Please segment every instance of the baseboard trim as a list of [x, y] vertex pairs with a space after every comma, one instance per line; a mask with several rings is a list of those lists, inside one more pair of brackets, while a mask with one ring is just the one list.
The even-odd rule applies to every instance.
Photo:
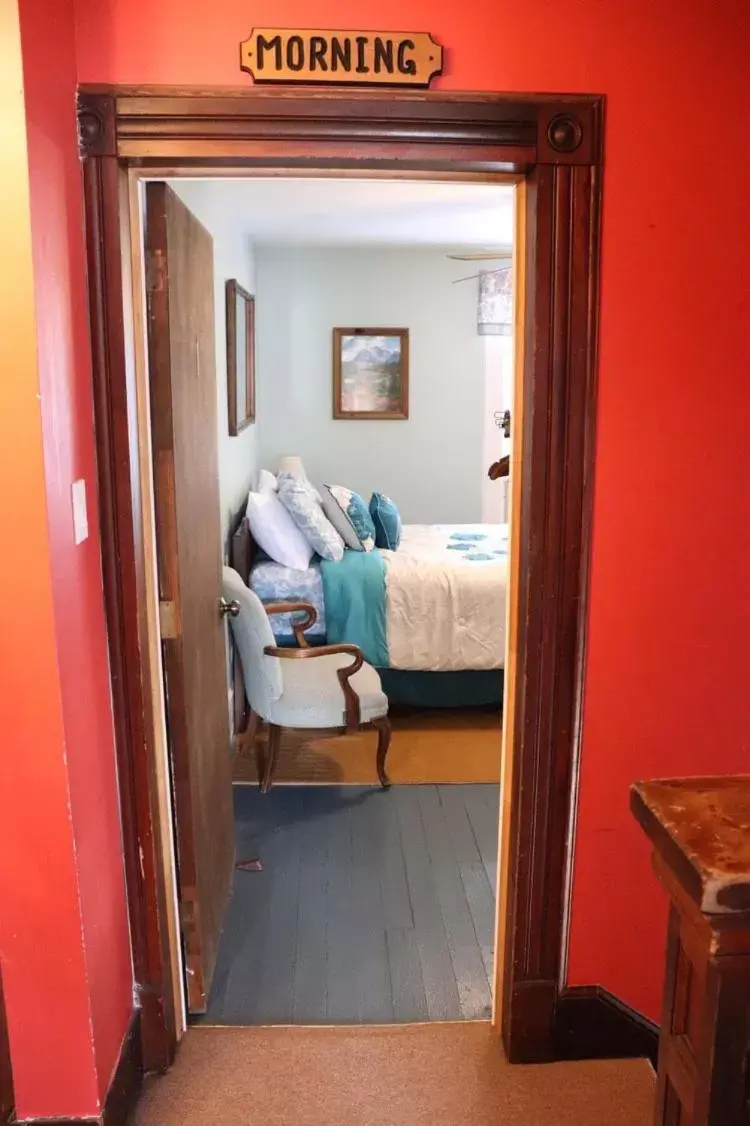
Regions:
[[125, 1126], [140, 1096], [144, 1076], [141, 1033], [141, 1010], [135, 1010], [121, 1049], [120, 1057], [105, 1098], [102, 1119], [102, 1126]]
[[14, 1107], [13, 1079], [6, 1011], [1, 970], [0, 972], [0, 1124], [10, 1123], [13, 1119]]
[[511, 997], [506, 998], [506, 1014], [503, 1020], [503, 1043], [508, 1062], [515, 1064], [526, 1064], [550, 1062], [555, 1059], [553, 1030], [557, 991], [555, 982], [547, 980], [530, 980], [517, 983], [513, 989]]
[[79, 1117], [67, 1118], [35, 1118], [13, 1119], [10, 1126], [102, 1126], [102, 1121], [101, 1117], [89, 1117], [83, 1118]]
[[143, 1081], [140, 1010], [135, 1010], [129, 1028], [122, 1045], [119, 1059], [106, 1094], [101, 1115], [92, 1117], [19, 1119], [17, 1126], [126, 1126], [139, 1097]]
[[555, 1056], [558, 1060], [620, 1058], [648, 1058], [656, 1069], [658, 1054], [659, 1032], [658, 1026], [627, 1005], [607, 990], [599, 986], [581, 986], [564, 989], [558, 997], [555, 1010], [554, 1029]]

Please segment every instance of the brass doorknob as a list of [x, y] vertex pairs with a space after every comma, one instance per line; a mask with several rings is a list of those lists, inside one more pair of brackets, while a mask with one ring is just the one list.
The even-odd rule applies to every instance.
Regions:
[[228, 601], [222, 597], [219, 599], [219, 607], [221, 616], [224, 617], [228, 615], [232, 617], [236, 617], [239, 615], [241, 607], [239, 602], [236, 600]]

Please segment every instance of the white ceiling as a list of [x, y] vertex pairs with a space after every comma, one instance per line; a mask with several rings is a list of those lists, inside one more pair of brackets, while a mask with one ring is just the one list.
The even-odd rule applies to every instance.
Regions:
[[203, 188], [211, 197], [212, 210], [218, 207], [228, 222], [258, 245], [270, 244], [321, 245], [369, 245], [436, 246], [459, 249], [480, 249], [511, 248], [513, 231], [513, 189], [511, 185], [470, 183], [344, 179], [251, 178], [204, 181]]

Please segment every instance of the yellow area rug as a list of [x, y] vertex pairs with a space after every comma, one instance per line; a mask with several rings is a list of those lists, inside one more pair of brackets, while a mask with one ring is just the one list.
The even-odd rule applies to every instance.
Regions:
[[[391, 781], [396, 784], [500, 783], [501, 730], [502, 718], [498, 710], [469, 708], [452, 710], [391, 711], [393, 734], [387, 761], [387, 769]], [[376, 782], [375, 755], [377, 736], [374, 730], [365, 730], [353, 735], [294, 731], [284, 732], [275, 782], [370, 785]], [[242, 748], [234, 759], [234, 782], [257, 782], [255, 756]], [[258, 737], [265, 740], [265, 731]]]

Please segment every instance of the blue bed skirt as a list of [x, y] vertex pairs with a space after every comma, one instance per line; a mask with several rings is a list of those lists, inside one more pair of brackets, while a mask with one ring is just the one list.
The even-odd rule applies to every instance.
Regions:
[[435, 672], [431, 671], [412, 671], [382, 668], [379, 672], [384, 690], [391, 705], [431, 708], [444, 707], [448, 708], [497, 705], [501, 707], [503, 702], [504, 670], [460, 671]]

